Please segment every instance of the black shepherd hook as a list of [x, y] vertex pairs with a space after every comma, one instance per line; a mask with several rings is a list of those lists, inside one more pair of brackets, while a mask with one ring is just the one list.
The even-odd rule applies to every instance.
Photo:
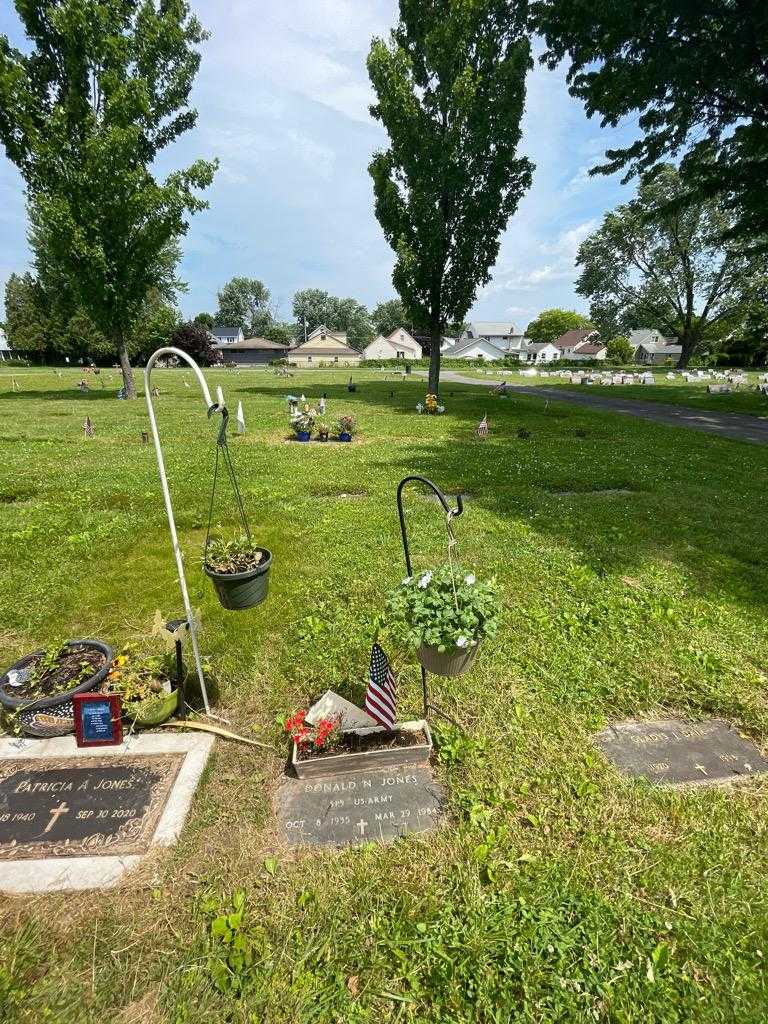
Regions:
[[[457, 508], [451, 509], [444, 493], [431, 480], [419, 475], [413, 475], [405, 478], [399, 483], [397, 490], [397, 504], [407, 575], [412, 576], [413, 572], [402, 498], [402, 494], [406, 485], [412, 482], [418, 482], [429, 487], [439, 500], [448, 517], [449, 513], [452, 519], [456, 518], [463, 513], [463, 504], [461, 494], [456, 495]], [[426, 721], [430, 710], [458, 728], [462, 728], [460, 724], [439, 708], [431, 704], [429, 700], [426, 669], [421, 666], [424, 717]]]

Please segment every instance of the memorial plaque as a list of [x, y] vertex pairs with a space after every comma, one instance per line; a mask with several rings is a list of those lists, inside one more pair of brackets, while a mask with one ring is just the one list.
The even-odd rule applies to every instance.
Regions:
[[0, 760], [0, 861], [85, 856], [115, 856], [146, 853], [183, 759], [179, 754], [76, 758]]
[[723, 720], [709, 720], [701, 722], [688, 722], [672, 719], [648, 721], [630, 720], [609, 726], [595, 737], [595, 742], [622, 773], [635, 777], [642, 777], [658, 784], [703, 784], [737, 780], [768, 771], [768, 763], [753, 742]]
[[407, 766], [400, 769], [361, 771], [314, 780], [285, 779], [279, 786], [276, 801], [278, 819], [282, 834], [289, 846], [314, 845], [339, 847], [373, 841], [390, 841], [409, 834], [427, 832], [436, 828], [442, 815], [446, 798], [444, 788], [435, 781], [428, 766]]

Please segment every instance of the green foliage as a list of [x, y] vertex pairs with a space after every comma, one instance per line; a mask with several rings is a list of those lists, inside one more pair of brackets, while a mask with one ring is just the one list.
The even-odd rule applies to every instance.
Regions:
[[212, 314], [205, 312], [200, 312], [194, 318], [194, 322], [201, 325], [209, 330], [209, 331], [213, 329], [215, 325], [215, 320]]
[[765, 202], [765, 163], [768, 152], [768, 79], [765, 74], [768, 33], [764, 0], [714, 0], [692, 4], [686, 0], [649, 0], [641, 4], [625, 4], [607, 0], [535, 0], [531, 3], [533, 30], [546, 37], [549, 49], [542, 58], [553, 68], [566, 57], [570, 60], [568, 79], [571, 93], [583, 100], [588, 114], [600, 113], [604, 124], [614, 126], [627, 117], [638, 123], [641, 135], [630, 145], [607, 151], [605, 165], [596, 169], [608, 173], [624, 168], [628, 175], [644, 172], [664, 158], [685, 153], [682, 164], [687, 186], [681, 197], [691, 202], [716, 195], [738, 213], [734, 222], [721, 225], [750, 243], [768, 244], [768, 207]]
[[711, 200], [686, 208], [675, 204], [686, 189], [676, 168], [667, 164], [658, 173], [642, 177], [636, 198], [606, 215], [600, 227], [581, 244], [576, 264], [581, 268], [576, 291], [590, 300], [590, 314], [601, 328], [612, 324], [624, 327], [652, 324], [665, 334], [679, 337], [682, 350], [679, 365], [684, 366], [723, 321], [728, 321], [766, 285], [766, 262], [735, 243], [719, 243], [718, 238], [730, 222], [723, 205]]
[[261, 280], [237, 276], [226, 283], [218, 293], [218, 308], [214, 318], [216, 326], [223, 327], [240, 328], [246, 337], [265, 337], [264, 331], [273, 324], [273, 317], [269, 307], [270, 292]]
[[346, 331], [349, 345], [360, 351], [374, 338], [374, 330], [369, 313], [363, 305], [353, 298], [340, 299], [320, 289], [310, 288], [295, 292], [293, 303], [293, 314], [296, 319], [295, 336], [300, 343], [304, 340], [305, 324], [307, 336], [318, 326], [325, 326], [331, 330]]
[[404, 636], [412, 647], [417, 648], [423, 644], [436, 647], [443, 651], [466, 647], [497, 634], [500, 616], [498, 598], [495, 578], [479, 582], [474, 575], [445, 564], [432, 571], [405, 579], [390, 594], [388, 606], [395, 622], [402, 624]]
[[400, 327], [408, 327], [410, 319], [400, 298], [395, 298], [378, 303], [371, 313], [371, 320], [376, 333], [386, 337]]
[[218, 537], [211, 537], [204, 553], [204, 560], [207, 567], [218, 573], [231, 574], [245, 572], [256, 569], [261, 562], [263, 557], [262, 552], [256, 549], [253, 544], [246, 535], [240, 535], [228, 540]]
[[525, 76], [531, 64], [529, 44], [524, 25], [525, 4], [505, 0], [399, 0], [400, 18], [389, 43], [374, 38], [368, 58], [368, 71], [377, 98], [371, 114], [382, 123], [389, 137], [389, 149], [375, 154], [369, 168], [373, 180], [376, 216], [397, 257], [392, 280], [413, 325], [431, 337], [430, 392], [439, 392], [440, 341], [450, 321], [462, 321], [475, 299], [477, 288], [487, 282], [498, 254], [500, 235], [532, 179], [532, 163], [516, 155], [525, 95]]
[[245, 992], [254, 970], [264, 968], [256, 962], [262, 960], [268, 949], [268, 941], [264, 930], [248, 920], [246, 894], [242, 889], [233, 894], [230, 908], [220, 909], [215, 897], [207, 897], [202, 900], [201, 909], [208, 919], [207, 944], [207, 969], [219, 992], [240, 998]]
[[546, 343], [554, 341], [568, 331], [574, 329], [594, 329], [594, 324], [585, 316], [576, 311], [557, 308], [552, 308], [541, 312], [537, 318], [526, 327], [525, 335], [535, 343]]
[[158, 5], [134, 0], [108, 4], [96, 0], [43, 0], [39, 3], [16, 3], [29, 42], [22, 52], [0, 37], [0, 136], [10, 160], [18, 166], [26, 186], [37, 274], [44, 287], [60, 303], [83, 310], [120, 359], [127, 396], [136, 396], [127, 345], [151, 287], [166, 293], [175, 286], [176, 239], [187, 230], [187, 215], [206, 207], [196, 191], [210, 184], [216, 166], [201, 160], [159, 182], [151, 172], [158, 154], [196, 122], [196, 112], [187, 105], [200, 58], [196, 48], [206, 36], [184, 0]]
[[24, 352], [45, 352], [54, 348], [49, 306], [38, 282], [28, 271], [22, 275], [12, 273], [6, 283], [5, 292], [6, 334], [10, 348]]
[[616, 365], [626, 365], [633, 362], [635, 353], [633, 348], [627, 337], [623, 335], [617, 335], [609, 340], [606, 344], [607, 351], [606, 356], [607, 360]]

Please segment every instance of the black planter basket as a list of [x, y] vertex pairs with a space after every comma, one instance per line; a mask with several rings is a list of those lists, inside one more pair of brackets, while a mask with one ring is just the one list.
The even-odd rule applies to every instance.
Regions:
[[261, 552], [263, 557], [259, 565], [255, 568], [246, 572], [225, 574], [217, 572], [204, 563], [204, 570], [213, 583], [221, 605], [228, 610], [243, 610], [257, 606], [267, 597], [272, 554], [266, 549], [255, 546], [254, 550]]
[[4, 708], [14, 711], [24, 710], [28, 712], [50, 710], [69, 703], [75, 694], [92, 690], [99, 686], [109, 673], [113, 656], [113, 649], [102, 641], [91, 639], [67, 641], [65, 647], [84, 645], [103, 653], [105, 657], [105, 663], [93, 676], [69, 690], [50, 696], [33, 699], [14, 696], [14, 688], [8, 685], [8, 674], [15, 670], [22, 670], [32, 664], [45, 651], [39, 650], [23, 658], [8, 669], [0, 678], [0, 703]]

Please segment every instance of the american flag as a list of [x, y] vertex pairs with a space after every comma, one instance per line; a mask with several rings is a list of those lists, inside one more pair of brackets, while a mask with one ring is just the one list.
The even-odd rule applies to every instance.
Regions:
[[83, 427], [85, 436], [89, 438], [94, 437], [95, 431], [91, 420], [89, 416], [87, 416]]
[[396, 699], [395, 678], [385, 653], [378, 643], [373, 644], [371, 655], [369, 682], [364, 703], [365, 711], [381, 725], [389, 730], [394, 728], [396, 721]]
[[479, 437], [487, 437], [489, 433], [489, 427], [487, 417], [485, 414], [475, 431]]

